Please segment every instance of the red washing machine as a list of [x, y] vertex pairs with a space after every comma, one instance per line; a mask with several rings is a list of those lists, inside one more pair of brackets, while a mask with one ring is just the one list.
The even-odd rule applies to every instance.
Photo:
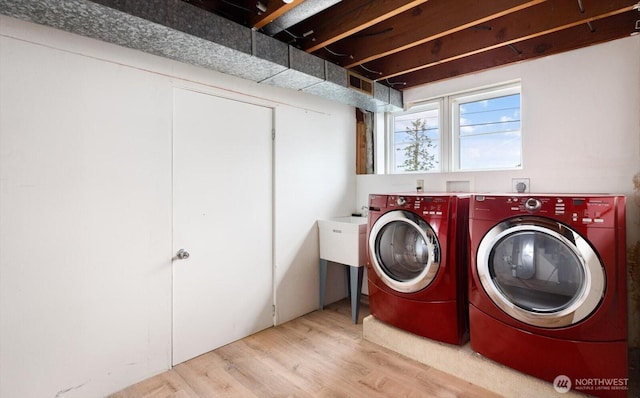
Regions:
[[445, 194], [424, 194], [369, 195], [368, 256], [367, 267], [370, 311], [374, 317], [395, 327], [435, 340], [451, 344], [461, 345], [468, 340], [468, 308], [466, 296], [468, 258], [467, 253], [469, 196]]
[[502, 195], [475, 195], [471, 198], [469, 221], [471, 269], [469, 291], [470, 340], [472, 349], [489, 358], [525, 373], [553, 383], [558, 392], [570, 388], [592, 395], [604, 397], [626, 397], [628, 376], [627, 359], [627, 325], [625, 200], [623, 196], [599, 195], [546, 195], [506, 194]]

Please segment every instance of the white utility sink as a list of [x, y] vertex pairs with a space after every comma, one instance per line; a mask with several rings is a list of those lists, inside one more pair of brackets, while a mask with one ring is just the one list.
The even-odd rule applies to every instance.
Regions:
[[365, 217], [358, 217], [348, 216], [346, 217], [340, 217], [323, 220], [318, 220], [318, 224], [320, 239], [320, 258], [330, 261], [352, 266], [364, 266], [366, 261], [366, 232], [368, 219]]
[[349, 281], [349, 293], [351, 301], [352, 319], [354, 323], [358, 322], [359, 307], [364, 267], [366, 263], [366, 235], [368, 218], [349, 216], [318, 220], [320, 256], [320, 304], [320, 310], [324, 305], [324, 296], [326, 280], [327, 261], [348, 265], [347, 273]]

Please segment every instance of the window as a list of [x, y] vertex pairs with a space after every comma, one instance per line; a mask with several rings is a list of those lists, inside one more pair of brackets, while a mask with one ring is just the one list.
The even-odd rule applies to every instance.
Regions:
[[392, 150], [391, 154], [393, 168], [392, 173], [440, 171], [441, 151], [440, 132], [441, 128], [440, 119], [440, 102], [433, 102], [419, 107], [412, 111], [393, 116]]
[[520, 92], [519, 87], [511, 87], [463, 96], [452, 97], [451, 105], [453, 125], [453, 134], [455, 138], [454, 165], [454, 170], [466, 171], [471, 170], [502, 169], [512, 169], [521, 167], [522, 154], [520, 108]]
[[406, 112], [390, 115], [389, 124], [392, 133], [389, 138], [389, 172], [394, 173], [463, 171], [515, 169], [522, 167], [522, 151], [520, 89], [519, 84], [448, 96], [416, 105]]

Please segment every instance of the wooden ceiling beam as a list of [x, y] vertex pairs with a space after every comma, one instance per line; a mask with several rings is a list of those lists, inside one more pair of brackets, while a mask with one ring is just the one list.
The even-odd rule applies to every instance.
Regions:
[[560, 0], [550, 0], [533, 7], [489, 21], [479, 26], [464, 30], [374, 61], [366, 65], [368, 69], [379, 72], [379, 74], [364, 73], [367, 77], [375, 79], [386, 79], [423, 69], [508, 45], [514, 45], [519, 42], [587, 23], [616, 14], [631, 11], [636, 0], [613, 0], [607, 1], [583, 0], [584, 12], [580, 10], [577, 3]]
[[350, 60], [343, 66], [349, 68], [387, 56], [430, 41], [485, 22], [541, 3], [546, 0], [494, 0], [490, 1], [470, 0], [430, 0], [419, 6], [373, 26], [339, 42], [333, 51], [349, 55]]
[[450, 62], [438, 64], [434, 66], [414, 72], [399, 76], [393, 79], [396, 84], [402, 82], [404, 89], [416, 86], [480, 71], [513, 63], [568, 51], [629, 36], [635, 29], [635, 22], [638, 16], [636, 12], [627, 12], [600, 19], [592, 22], [593, 32], [586, 24], [574, 26], [570, 28], [520, 42], [513, 47], [505, 46], [494, 49]]
[[298, 29], [303, 32], [314, 31], [302, 47], [306, 52], [313, 52], [342, 39], [411, 9], [427, 1], [427, 0], [345, 0], [309, 19]]
[[291, 37], [295, 37], [294, 43], [298, 47], [308, 52], [313, 52], [358, 32], [410, 9], [427, 1], [428, 0], [343, 0], [331, 7], [298, 23], [286, 30], [290, 32], [280, 33], [273, 37], [283, 41], [290, 41]]
[[284, 14], [299, 5], [305, 0], [295, 0], [288, 4], [278, 0], [279, 1], [272, 1], [264, 2], [267, 8], [266, 11], [256, 15], [252, 17], [250, 22], [252, 27], [256, 29], [259, 29], [265, 26]]

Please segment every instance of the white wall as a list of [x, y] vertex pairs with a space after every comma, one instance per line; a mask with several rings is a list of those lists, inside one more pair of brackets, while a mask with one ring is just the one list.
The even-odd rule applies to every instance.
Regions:
[[[350, 214], [355, 202], [355, 109], [295, 91], [265, 86], [52, 29], [0, 16], [0, 397], [100, 397], [169, 368], [171, 347], [171, 140], [172, 88], [179, 86], [275, 108], [276, 119], [275, 164], [275, 284], [278, 322], [283, 322], [318, 308], [318, 250], [315, 219]], [[343, 272], [333, 272], [329, 281], [328, 302], [346, 296]]]
[[[319, 295], [317, 274], [319, 253], [316, 219], [323, 218], [350, 215], [355, 201], [355, 113], [351, 107], [341, 114], [318, 114], [309, 110], [291, 108], [285, 117], [277, 116], [276, 123], [282, 134], [278, 135], [276, 150], [276, 195], [275, 202], [276, 254], [277, 314], [279, 323], [290, 320], [317, 307]], [[326, 304], [347, 296], [344, 265], [329, 266], [327, 278]]]
[[503, 67], [480, 73], [405, 90], [403, 99], [408, 103], [517, 79], [522, 81], [523, 153], [523, 169], [515, 171], [476, 172], [434, 174], [380, 175], [362, 175], [357, 177], [357, 207], [365, 205], [369, 193], [414, 191], [416, 178], [424, 179], [426, 191], [446, 191], [448, 181], [468, 181], [471, 191], [511, 192], [511, 178], [530, 178], [531, 192], [603, 192], [620, 193], [628, 196], [627, 213], [627, 242], [629, 249], [628, 277], [631, 308], [629, 312], [630, 344], [637, 347], [640, 343], [638, 304], [640, 293], [638, 253], [640, 246], [640, 185], [634, 185], [634, 177], [640, 181], [640, 35], [553, 56]]

